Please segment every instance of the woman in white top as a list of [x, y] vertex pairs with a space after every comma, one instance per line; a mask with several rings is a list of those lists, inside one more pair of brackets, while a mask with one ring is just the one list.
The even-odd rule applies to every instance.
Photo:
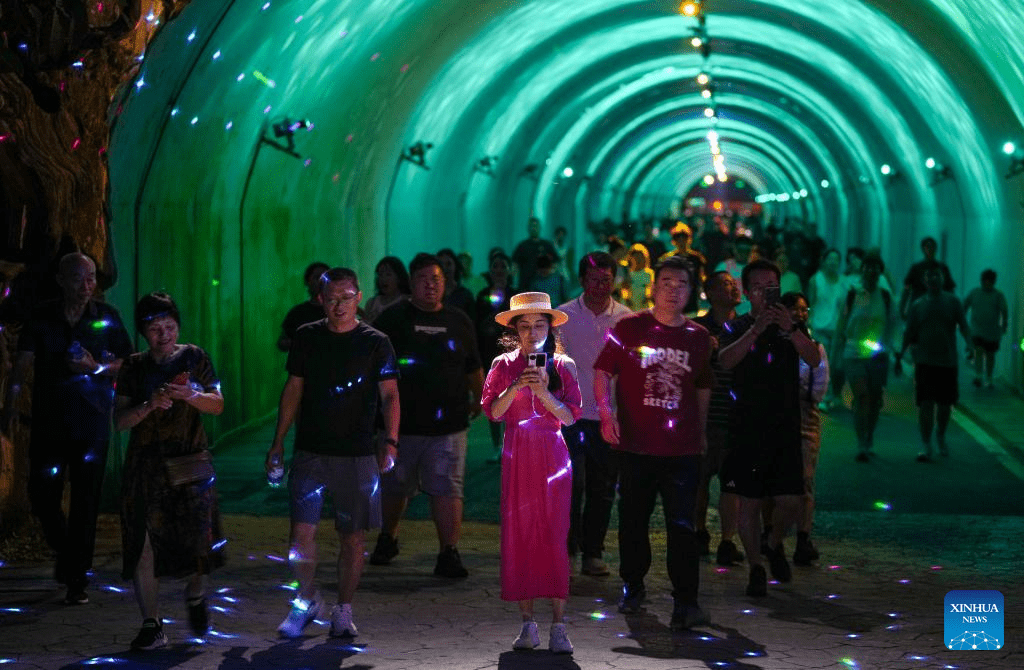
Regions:
[[[839, 274], [841, 255], [837, 249], [829, 248], [824, 252], [818, 272], [813, 275], [808, 283], [808, 298], [810, 306], [810, 314], [809, 325], [815, 340], [819, 342], [831, 356], [833, 360], [842, 360], [832, 349], [832, 345], [839, 316], [841, 302], [850, 287], [847, 281]], [[826, 411], [832, 407], [841, 390], [833, 385], [831, 392], [825, 396], [821, 404], [821, 409]]]

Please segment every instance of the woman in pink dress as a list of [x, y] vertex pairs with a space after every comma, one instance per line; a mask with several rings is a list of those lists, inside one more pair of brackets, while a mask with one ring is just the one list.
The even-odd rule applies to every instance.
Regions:
[[573, 653], [565, 628], [564, 611], [569, 589], [569, 559], [567, 544], [572, 478], [571, 462], [560, 428], [576, 421], [581, 416], [581, 397], [573, 360], [559, 353], [554, 329], [569, 320], [565, 313], [551, 308], [548, 294], [535, 292], [513, 295], [509, 310], [494, 316], [497, 322], [511, 329], [508, 352], [495, 358], [485, 383], [482, 399], [483, 410], [492, 421], [504, 421], [506, 425], [502, 456], [501, 507], [501, 599], [519, 602], [523, 629], [512, 645], [517, 650], [532, 649], [540, 644], [533, 603], [536, 598], [550, 598], [553, 610], [548, 648], [557, 653]]

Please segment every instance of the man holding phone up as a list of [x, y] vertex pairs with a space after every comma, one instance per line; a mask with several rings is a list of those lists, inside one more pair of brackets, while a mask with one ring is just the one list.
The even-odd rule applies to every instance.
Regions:
[[820, 353], [815, 343], [795, 327], [788, 309], [779, 302], [780, 270], [767, 260], [756, 260], [747, 265], [742, 272], [743, 289], [751, 305], [751, 312], [726, 323], [720, 336], [719, 365], [733, 371], [733, 403], [730, 436], [731, 451], [721, 470], [722, 491], [739, 495], [739, 532], [751, 567], [747, 596], [767, 595], [767, 578], [760, 554], [761, 501], [766, 497], [772, 497], [775, 503], [769, 547], [770, 569], [779, 582], [791, 581], [791, 572], [781, 542], [790, 526], [795, 524], [801, 511], [801, 497], [804, 491], [800, 428], [799, 365], [800, 358], [813, 368], [820, 362]]

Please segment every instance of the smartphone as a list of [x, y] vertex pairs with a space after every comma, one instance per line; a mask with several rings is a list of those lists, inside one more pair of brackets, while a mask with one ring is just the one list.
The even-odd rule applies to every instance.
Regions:
[[780, 302], [780, 286], [769, 286], [764, 289], [764, 298], [767, 305], [775, 304]]
[[528, 353], [528, 366], [541, 368], [546, 367], [547, 361], [547, 353], [545, 352]]

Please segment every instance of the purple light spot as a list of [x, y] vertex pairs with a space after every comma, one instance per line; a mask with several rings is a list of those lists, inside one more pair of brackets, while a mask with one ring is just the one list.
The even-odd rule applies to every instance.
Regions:
[[898, 582], [898, 583], [906, 585], [911, 583], [911, 580], [909, 579], [900, 579]]
[[772, 363], [772, 355], [770, 351], [767, 355], [766, 360], [769, 365]]
[[286, 562], [286, 559], [282, 557], [274, 555], [268, 554], [266, 556], [267, 560], [268, 559], [275, 562], [282, 562], [280, 563]]
[[717, 573], [722, 574], [728, 573], [730, 569], [723, 567], [719, 567], [715, 569]]
[[838, 565], [830, 565], [829, 568], [831, 570], [837, 570], [842, 569], [842, 566]]

